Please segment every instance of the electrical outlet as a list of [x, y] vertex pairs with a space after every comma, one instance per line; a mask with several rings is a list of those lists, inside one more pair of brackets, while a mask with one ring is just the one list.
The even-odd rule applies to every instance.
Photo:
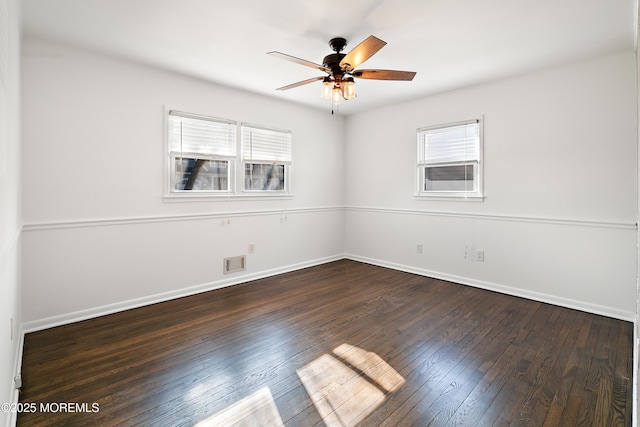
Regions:
[[423, 251], [423, 245], [422, 243], [418, 243], [417, 245], [416, 243], [416, 252], [418, 253], [422, 253]]
[[485, 258], [484, 250], [477, 250], [473, 247], [469, 246], [465, 246], [465, 258], [466, 260], [479, 262], [484, 262]]
[[248, 253], [252, 254], [253, 253], [255, 252], [255, 244], [253, 243], [249, 243], [248, 246]]

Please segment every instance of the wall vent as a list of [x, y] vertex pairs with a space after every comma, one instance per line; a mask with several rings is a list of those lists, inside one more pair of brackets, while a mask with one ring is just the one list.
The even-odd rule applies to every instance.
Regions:
[[223, 264], [223, 273], [226, 274], [245, 270], [245, 265], [246, 263], [244, 254], [241, 256], [237, 256], [233, 257], [225, 258]]

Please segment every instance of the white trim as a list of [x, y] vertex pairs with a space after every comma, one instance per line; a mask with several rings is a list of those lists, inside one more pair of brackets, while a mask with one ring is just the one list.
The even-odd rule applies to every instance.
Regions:
[[633, 322], [635, 318], [635, 312], [621, 310], [611, 307], [598, 305], [585, 302], [517, 288], [455, 275], [385, 261], [351, 254], [346, 254], [344, 258], [352, 260], [424, 276], [496, 292], [563, 307], [582, 311], [593, 314], [601, 315], [621, 320]]
[[[24, 341], [24, 334], [98, 317], [140, 307], [206, 292], [255, 280], [302, 269], [343, 259], [347, 259], [451, 282], [455, 284], [465, 285], [572, 309], [632, 322], [635, 322], [635, 312], [630, 312], [614, 308], [522, 289], [426, 269], [345, 253], [294, 264], [254, 273], [234, 277], [162, 293], [92, 308], [23, 323], [20, 335]], [[20, 348], [20, 361], [22, 356]]]
[[[14, 321], [12, 327], [17, 329], [13, 339], [18, 339], [17, 347], [12, 344], [10, 351], [15, 351], [13, 365], [12, 374], [10, 384], [6, 385], [10, 387], [10, 400], [9, 404], [16, 405], [19, 401], [19, 390], [15, 389], [13, 380], [15, 376], [21, 373], [22, 359], [24, 344], [24, 332], [21, 324], [19, 322], [20, 313], [14, 313]], [[19, 227], [8, 241], [7, 245], [3, 248], [0, 254], [0, 272], [4, 271], [11, 257], [15, 255], [20, 259], [20, 255], [18, 251], [20, 241], [22, 233], [22, 227]], [[17, 412], [11, 411], [7, 417], [7, 427], [15, 426], [17, 422]], [[17, 274], [20, 275], [21, 266], [17, 266]], [[17, 289], [19, 295], [22, 289]], [[14, 334], [13, 329], [10, 333]]]
[[431, 216], [498, 221], [537, 223], [560, 225], [590, 227], [636, 230], [638, 224], [629, 222], [599, 221], [584, 219], [572, 219], [545, 217], [535, 217], [516, 215], [509, 215], [487, 214], [462, 212], [417, 210], [407, 209], [377, 208], [367, 207], [347, 206], [344, 210], [359, 212], [384, 213], [400, 215], [418, 215]]
[[582, 219], [573, 219], [546, 217], [535, 217], [516, 215], [482, 214], [476, 213], [445, 211], [434, 211], [411, 209], [403, 209], [349, 206], [332, 206], [328, 207], [322, 207], [252, 210], [215, 213], [151, 216], [69, 221], [36, 222], [24, 224], [22, 228], [23, 233], [42, 230], [108, 226], [163, 222], [218, 219], [253, 216], [324, 212], [343, 211], [382, 213], [400, 215], [416, 215], [495, 221], [537, 223], [572, 226], [637, 230], [637, 224], [629, 222], [601, 221]]
[[110, 219], [46, 222], [26, 224], [22, 227], [24, 232], [29, 232], [43, 230], [109, 226], [165, 222], [219, 219], [225, 219], [241, 217], [272, 215], [313, 213], [320, 212], [343, 211], [343, 207], [324, 207], [322, 208], [306, 208], [259, 210], [213, 213], [176, 215], [118, 218]]
[[415, 200], [423, 201], [427, 200], [432, 201], [461, 201], [480, 202], [484, 201], [485, 197], [483, 196], [476, 196], [463, 193], [462, 194], [453, 192], [440, 192], [442, 193], [426, 194], [414, 194]]
[[209, 116], [200, 114], [196, 114], [177, 110], [169, 109], [167, 113], [168, 116], [173, 116], [185, 118], [195, 119], [197, 120], [208, 121], [216, 123], [220, 123], [238, 125], [238, 122], [233, 120], [222, 118]]
[[136, 308], [193, 295], [247, 282], [293, 271], [343, 259], [343, 253], [332, 256], [326, 257], [250, 274], [239, 275], [232, 278], [205, 283], [198, 285], [120, 302], [78, 311], [22, 323], [24, 333], [29, 333], [85, 320]]
[[[20, 394], [20, 390], [15, 388], [14, 378], [19, 374], [21, 374], [22, 363], [24, 347], [25, 333], [21, 325], [19, 326], [18, 341], [18, 345], [14, 361], [14, 367], [11, 382], [12, 393], [11, 394], [11, 405], [17, 405], [19, 402]], [[11, 411], [11, 412], [7, 419], [7, 427], [12, 427], [17, 425], [17, 411]]]
[[474, 119], [464, 120], [456, 122], [447, 123], [427, 126], [418, 128], [417, 132], [432, 130], [438, 129], [442, 129], [452, 127], [459, 126], [476, 123], [480, 123], [480, 121], [483, 117], [482, 115], [480, 119]]
[[292, 200], [295, 194], [281, 191], [277, 193], [248, 194], [245, 192], [240, 193], [222, 192], [215, 193], [211, 192], [199, 192], [195, 193], [183, 192], [173, 192], [162, 197], [164, 202], [214, 202], [227, 201], [258, 200], [262, 199], [275, 200]]

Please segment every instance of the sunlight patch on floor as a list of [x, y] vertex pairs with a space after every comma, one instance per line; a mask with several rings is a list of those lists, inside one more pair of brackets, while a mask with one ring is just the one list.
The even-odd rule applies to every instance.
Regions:
[[397, 372], [377, 354], [348, 344], [342, 344], [332, 351], [333, 353], [348, 364], [356, 368], [382, 388], [387, 392], [393, 392], [399, 389], [405, 382], [404, 378]]
[[333, 350], [334, 355], [324, 354], [296, 371], [313, 403], [328, 427], [338, 426], [343, 427], [354, 426], [368, 415], [384, 401], [386, 395], [400, 388], [405, 381], [392, 367], [376, 354], [348, 344], [342, 344]]
[[222, 426], [245, 427], [280, 427], [284, 425], [272, 395], [270, 391], [269, 387], [263, 387], [240, 401], [210, 417], [196, 424], [195, 427], [218, 427]]

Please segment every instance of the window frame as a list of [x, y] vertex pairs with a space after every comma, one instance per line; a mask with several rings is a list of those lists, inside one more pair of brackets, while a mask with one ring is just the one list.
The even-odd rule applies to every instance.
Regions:
[[[288, 161], [285, 167], [285, 190], [244, 190], [244, 162], [242, 156], [242, 126], [246, 125], [274, 131], [286, 132], [292, 135], [292, 131], [280, 129], [274, 127], [244, 123], [228, 119], [205, 115], [186, 112], [183, 110], [173, 109], [163, 106], [164, 157], [163, 202], [197, 202], [250, 199], [291, 199], [293, 195], [291, 183], [292, 179], [292, 158]], [[228, 180], [229, 186], [228, 190], [177, 190], [175, 186], [176, 182], [176, 159], [181, 153], [171, 150], [171, 132], [170, 125], [171, 115], [193, 119], [235, 124], [235, 149], [232, 155], [225, 156], [221, 155], [196, 153], [183, 151], [183, 158], [195, 158], [205, 160], [219, 160], [226, 161], [228, 166]], [[294, 151], [291, 137], [290, 144], [290, 152]]]
[[[240, 139], [240, 147], [241, 153], [239, 166], [242, 185], [241, 192], [249, 195], [262, 197], [266, 196], [291, 195], [291, 175], [293, 154], [292, 131], [250, 123], [241, 123], [239, 127]], [[247, 188], [246, 184], [247, 182], [246, 171], [248, 165], [274, 165], [283, 166], [284, 177], [283, 178], [283, 189], [261, 189]], [[265, 155], [254, 158], [252, 153], [248, 153], [245, 137], [245, 129], [261, 132], [276, 133], [288, 136], [288, 141], [278, 141], [288, 145], [284, 151], [272, 149]], [[263, 145], [263, 153], [265, 148]]]
[[[237, 133], [238, 123], [232, 120], [197, 114], [171, 109], [165, 109], [165, 130], [166, 134], [165, 157], [166, 161], [165, 168], [166, 177], [165, 184], [165, 197], [182, 199], [186, 198], [221, 197], [227, 197], [235, 191], [235, 180], [234, 165], [238, 150], [237, 143]], [[231, 131], [226, 152], [215, 152], [214, 147], [209, 153], [202, 149], [197, 150], [184, 147], [177, 148], [172, 140], [171, 125], [172, 117], [193, 121], [208, 122], [220, 125], [227, 125], [231, 127]], [[178, 158], [191, 158], [199, 160], [214, 160], [227, 162], [227, 176], [228, 188], [224, 190], [180, 190], [176, 188], [177, 182], [177, 169], [176, 164]]]
[[[484, 198], [483, 187], [483, 171], [484, 167], [483, 148], [484, 143], [483, 130], [483, 117], [480, 118], [423, 127], [417, 129], [416, 134], [416, 190], [415, 197], [419, 199], [428, 200], [469, 200], [482, 201]], [[423, 160], [421, 154], [424, 152], [422, 135], [427, 132], [436, 130], [463, 126], [476, 123], [478, 127], [477, 156], [477, 160], [459, 159], [451, 161], [433, 161]], [[471, 165], [474, 171], [473, 178], [473, 189], [465, 190], [425, 190], [427, 168], [432, 167], [460, 166], [462, 165]]]

